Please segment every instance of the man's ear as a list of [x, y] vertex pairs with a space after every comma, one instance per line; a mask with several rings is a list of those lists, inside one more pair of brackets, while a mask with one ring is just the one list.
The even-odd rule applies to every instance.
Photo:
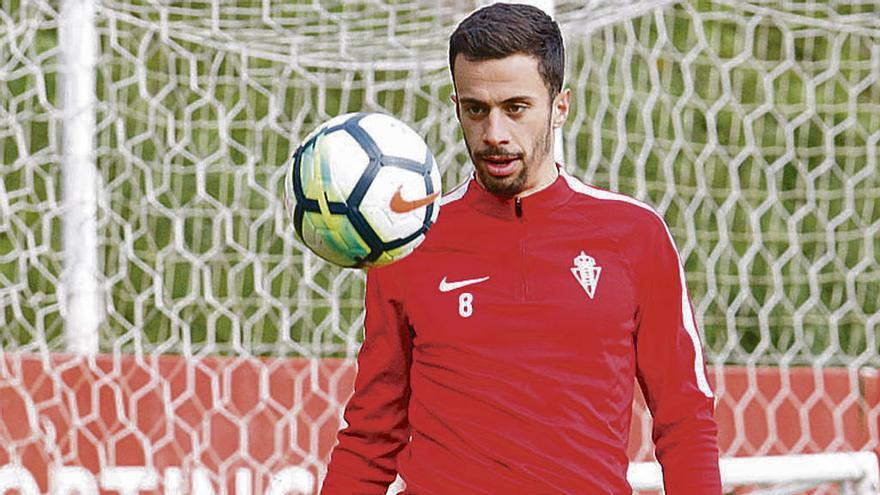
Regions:
[[460, 121], [460, 110], [459, 108], [457, 94], [453, 92], [450, 96], [451, 101], [454, 103], [455, 111], [457, 119]]
[[554, 128], [559, 128], [563, 126], [566, 120], [570, 108], [571, 94], [570, 89], [565, 88], [556, 95], [553, 104], [553, 113], [552, 122]]

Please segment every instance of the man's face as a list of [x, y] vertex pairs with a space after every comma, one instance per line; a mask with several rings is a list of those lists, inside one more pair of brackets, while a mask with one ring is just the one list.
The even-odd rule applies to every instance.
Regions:
[[534, 56], [515, 54], [501, 59], [471, 61], [460, 55], [456, 57], [453, 77], [456, 92], [453, 98], [468, 150], [475, 167], [478, 181], [489, 191], [500, 196], [513, 196], [542, 184], [556, 174], [552, 153], [553, 130], [564, 122], [570, 96], [569, 90], [562, 91], [551, 103], [548, 90], [538, 70], [538, 61]]

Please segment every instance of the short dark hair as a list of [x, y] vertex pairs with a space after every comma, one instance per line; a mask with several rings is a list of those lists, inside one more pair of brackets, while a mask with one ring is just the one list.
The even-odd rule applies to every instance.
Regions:
[[539, 73], [547, 86], [552, 99], [561, 91], [564, 77], [564, 48], [562, 36], [558, 24], [542, 10], [533, 6], [520, 4], [496, 3], [475, 11], [460, 23], [450, 37], [449, 44], [449, 66], [454, 78], [454, 63], [458, 54], [462, 54], [469, 60], [482, 60], [504, 58], [511, 55], [522, 54], [537, 57]]

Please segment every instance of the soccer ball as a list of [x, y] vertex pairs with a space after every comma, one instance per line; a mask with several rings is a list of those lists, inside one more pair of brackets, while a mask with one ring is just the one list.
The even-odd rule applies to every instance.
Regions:
[[323, 259], [343, 267], [374, 267], [388, 264], [407, 256], [422, 242], [427, 231], [438, 216], [441, 185], [439, 169], [429, 148], [417, 133], [396, 118], [381, 113], [353, 113], [336, 117], [326, 122], [309, 134], [288, 163], [285, 181], [285, 200], [288, 212], [297, 233], [306, 246]]

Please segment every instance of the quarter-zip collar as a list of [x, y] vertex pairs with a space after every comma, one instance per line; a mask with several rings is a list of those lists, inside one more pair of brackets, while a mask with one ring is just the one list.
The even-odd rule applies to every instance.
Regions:
[[[551, 213], [570, 199], [574, 193], [570, 188], [560, 172], [554, 181], [544, 188], [523, 196], [511, 197], [498, 196], [488, 191], [473, 176], [469, 179], [473, 182], [468, 188], [466, 195], [468, 202], [477, 210], [488, 215], [498, 218], [513, 220], [524, 217]], [[557, 163], [557, 170], [562, 167]]]

